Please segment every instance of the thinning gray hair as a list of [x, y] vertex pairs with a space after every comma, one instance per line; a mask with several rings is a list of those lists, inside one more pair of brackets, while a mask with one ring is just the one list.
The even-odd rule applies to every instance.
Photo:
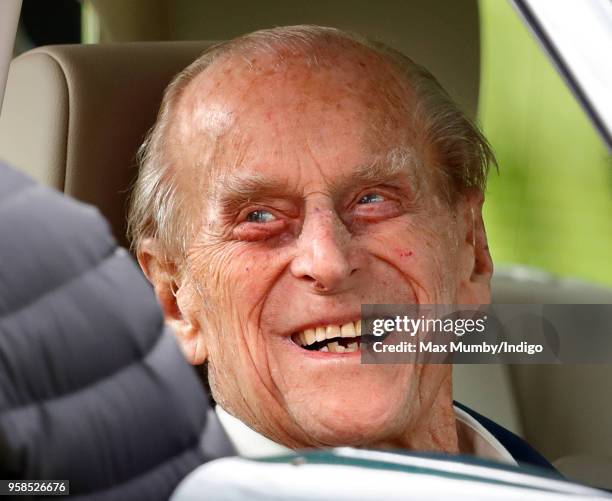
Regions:
[[430, 73], [403, 54], [383, 44], [371, 41], [360, 36], [333, 28], [305, 25], [300, 25], [256, 31], [210, 47], [195, 61], [175, 77], [165, 91], [156, 122], [148, 134], [138, 153], [140, 169], [131, 196], [128, 218], [128, 233], [133, 249], [137, 250], [144, 239], [154, 237], [166, 256], [176, 258], [186, 255], [195, 222], [188, 215], [186, 197], [179, 188], [177, 172], [170, 157], [168, 139], [171, 123], [180, 99], [189, 83], [221, 56], [235, 54], [244, 56], [261, 51], [275, 55], [281, 60], [287, 51], [304, 54], [311, 65], [322, 65], [321, 48], [332, 43], [348, 43], [371, 51], [391, 64], [412, 90], [415, 97], [411, 112], [421, 140], [432, 148], [438, 159], [439, 167], [445, 179], [445, 197], [451, 202], [461, 193], [473, 187], [484, 192], [489, 166], [496, 163], [489, 144], [479, 130], [461, 111]]

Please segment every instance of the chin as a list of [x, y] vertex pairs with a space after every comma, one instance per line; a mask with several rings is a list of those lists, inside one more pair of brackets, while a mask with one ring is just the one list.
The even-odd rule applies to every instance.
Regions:
[[386, 441], [396, 433], [402, 422], [404, 422], [402, 409], [398, 405], [401, 399], [383, 395], [365, 395], [357, 399], [340, 395], [333, 397], [322, 398], [317, 404], [299, 410], [294, 417], [311, 441], [310, 446], [326, 447], [341, 446], [367, 446], [374, 443]]

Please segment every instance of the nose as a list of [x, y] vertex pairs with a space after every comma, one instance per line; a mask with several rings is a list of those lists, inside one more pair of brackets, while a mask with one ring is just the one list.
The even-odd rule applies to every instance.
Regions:
[[332, 293], [341, 289], [347, 280], [357, 269], [356, 263], [351, 263], [352, 259], [350, 249], [351, 234], [333, 208], [324, 208], [316, 206], [307, 211], [298, 241], [298, 252], [290, 266], [291, 272], [296, 278], [309, 283], [316, 292], [323, 293]]

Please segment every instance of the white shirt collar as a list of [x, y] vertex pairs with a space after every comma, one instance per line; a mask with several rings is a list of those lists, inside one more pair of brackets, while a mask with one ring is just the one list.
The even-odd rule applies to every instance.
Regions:
[[[217, 405], [215, 410], [220, 422], [235, 448], [238, 454], [244, 457], [259, 457], [291, 453], [292, 450], [273, 441], [260, 434], [232, 415]], [[456, 419], [463, 428], [463, 432], [472, 442], [475, 456], [484, 459], [515, 465], [517, 464], [513, 457], [501, 443], [473, 417], [461, 409], [454, 407]]]
[[292, 452], [292, 450], [277, 443], [260, 434], [226, 411], [217, 404], [215, 410], [220, 422], [239, 455], [245, 457], [258, 457], [287, 454]]
[[466, 437], [471, 440], [475, 456], [480, 458], [513, 465], [517, 465], [517, 463], [510, 453], [485, 427], [472, 416], [458, 407], [454, 406], [455, 416], [460, 426], [462, 426]]

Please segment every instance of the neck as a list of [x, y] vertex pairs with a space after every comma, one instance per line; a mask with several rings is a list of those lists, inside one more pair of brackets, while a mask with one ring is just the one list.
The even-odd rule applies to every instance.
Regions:
[[412, 411], [413, 419], [407, 419], [406, 424], [401, 430], [388, 440], [370, 444], [375, 448], [392, 448], [422, 451], [442, 452], [452, 454], [469, 452], [470, 444], [458, 432], [458, 426], [453, 405], [452, 392], [452, 381], [451, 370], [449, 375], [442, 383], [434, 398], [428, 398], [429, 392], [420, 394], [414, 399], [415, 407]]

